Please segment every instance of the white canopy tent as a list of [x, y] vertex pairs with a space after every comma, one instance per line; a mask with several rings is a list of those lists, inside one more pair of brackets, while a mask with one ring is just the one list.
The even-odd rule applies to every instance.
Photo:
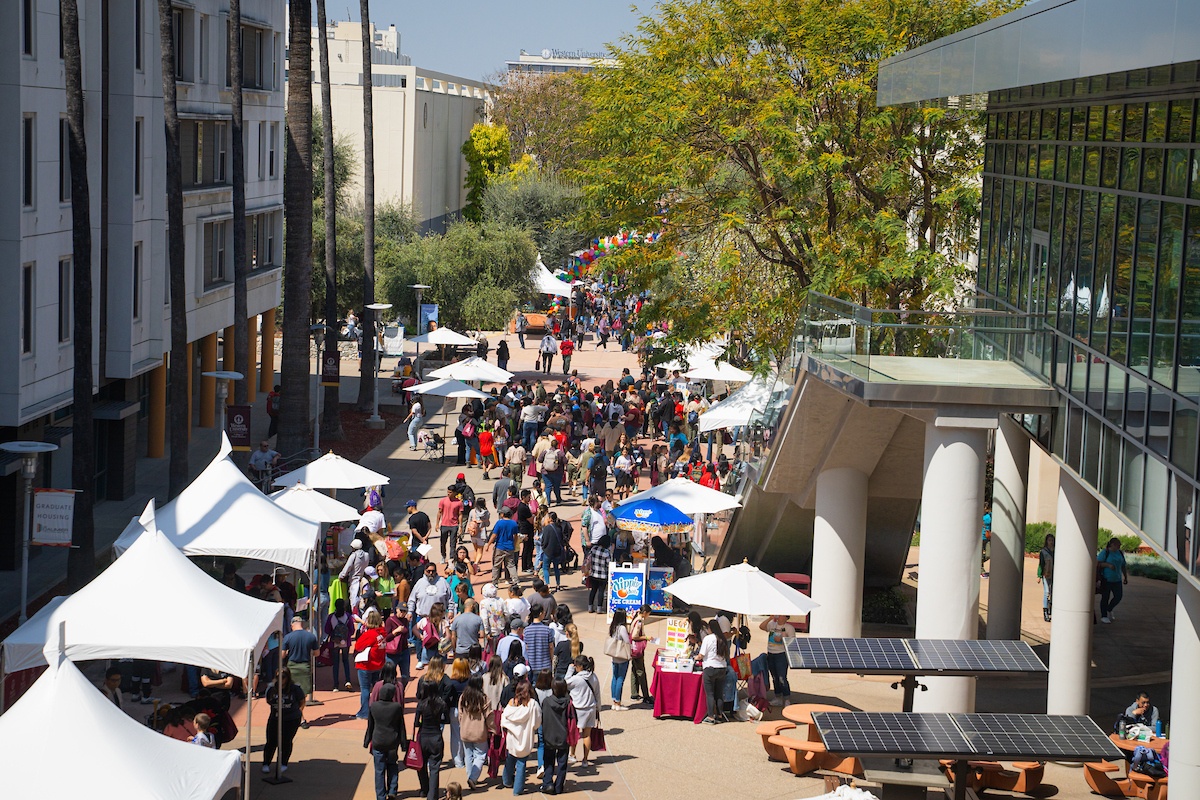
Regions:
[[687, 348], [683, 357], [658, 365], [669, 371], [679, 370], [683, 372], [693, 368], [697, 368], [714, 361], [725, 353], [728, 344], [724, 338], [718, 337], [705, 344], [692, 345]]
[[[76, 661], [116, 658], [132, 658], [188, 664], [246, 677], [271, 633], [282, 628], [285, 606], [252, 598], [218, 582], [189, 560], [164, 534], [154, 528], [151, 514], [150, 525], [122, 556], [78, 592], [67, 597], [42, 619], [36, 615], [3, 641], [5, 673], [55, 662], [58, 650], [57, 633], [60, 623], [67, 623], [66, 657]], [[170, 589], [173, 596], [187, 599], [187, 612], [181, 617], [177, 608], [148, 598], [148, 582]]]
[[798, 615], [807, 614], [820, 605], [807, 596], [746, 562], [714, 571], [697, 574], [678, 580], [666, 587], [665, 591], [692, 605], [700, 605], [745, 615]]
[[301, 483], [297, 483], [273, 493], [268, 497], [276, 504], [294, 514], [317, 523], [328, 523], [356, 520], [360, 517], [360, 513], [352, 507]]
[[775, 378], [764, 379], [756, 377], [730, 394], [727, 398], [700, 415], [698, 426], [700, 433], [718, 429], [747, 425], [753, 413], [762, 410], [770, 397]]
[[741, 507], [741, 503], [733, 496], [698, 484], [686, 478], [674, 478], [649, 489], [630, 496], [616, 505], [620, 506], [635, 501], [653, 498], [663, 501], [688, 514], [707, 513], [714, 513], [734, 508]]
[[694, 380], [720, 380], [728, 382], [745, 382], [750, 380], [753, 375], [726, 362], [708, 361], [684, 373], [685, 377]]
[[[224, 556], [261, 560], [286, 566], [306, 572], [311, 570], [319, 535], [319, 524], [296, 515], [274, 503], [255, 486], [229, 458], [232, 448], [227, 437], [223, 433], [221, 449], [209, 466], [173, 500], [158, 509], [155, 514], [156, 527], [171, 543], [188, 556]], [[139, 518], [134, 518], [113, 545], [114, 552], [119, 555], [129, 549], [147, 528]]]
[[369, 469], [331, 452], [313, 461], [274, 480], [274, 485], [286, 487], [301, 483], [313, 489], [361, 489], [371, 486], [386, 486], [390, 481], [389, 477]]
[[573, 288], [571, 284], [561, 280], [552, 274], [545, 266], [539, 255], [535, 268], [534, 281], [539, 293], [567, 297], [571, 297], [573, 293]]
[[451, 379], [461, 381], [506, 382], [512, 378], [514, 374], [488, 362], [484, 359], [477, 356], [472, 356], [432, 371], [428, 373], [429, 377], [436, 379]]
[[[0, 751], [5, 754], [4, 784], [6, 797], [48, 800], [70, 800], [82, 794], [94, 800], [215, 800], [239, 785], [242, 758], [237, 750], [212, 750], [168, 737], [130, 718], [92, 686], [74, 664], [65, 659], [55, 667], [45, 672], [11, 709], [0, 718]], [[143, 603], [134, 618], [150, 603]]]
[[414, 343], [423, 344], [457, 346], [477, 346], [477, 341], [447, 328], [440, 327], [430, 332], [407, 340]]

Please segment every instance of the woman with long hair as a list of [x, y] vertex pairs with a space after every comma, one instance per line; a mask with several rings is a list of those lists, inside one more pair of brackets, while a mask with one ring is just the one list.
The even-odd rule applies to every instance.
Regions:
[[533, 698], [530, 684], [527, 679], [522, 679], [516, 684], [514, 696], [502, 713], [501, 726], [506, 733], [506, 757], [502, 778], [505, 788], [512, 788], [514, 796], [522, 794], [525, 787], [527, 758], [536, 748], [537, 732], [541, 725], [541, 708]]
[[446, 639], [448, 628], [446, 617], [446, 605], [441, 602], [436, 602], [431, 607], [428, 615], [420, 620], [416, 627], [416, 636], [421, 645], [417, 667], [421, 668], [438, 654], [441, 642]]
[[710, 724], [728, 721], [723, 711], [724, 685], [729, 664], [729, 644], [717, 619], [713, 618], [708, 624], [709, 633], [702, 640], [699, 651], [700, 656], [703, 660], [703, 686], [708, 707], [708, 714], [703, 722]]
[[[268, 772], [278, 744], [280, 755], [280, 771], [286, 771], [292, 750], [293, 741], [302, 719], [306, 698], [304, 691], [293, 682], [290, 670], [284, 667], [279, 674], [277, 690], [275, 682], [267, 689], [266, 696], [270, 711], [266, 732], [266, 741], [263, 753], [263, 772]], [[282, 718], [282, 740], [279, 739], [279, 722]], [[280, 696], [282, 696], [282, 717], [278, 716], [279, 712]]]
[[449, 722], [449, 711], [435, 683], [427, 683], [420, 687], [414, 722], [414, 734], [418, 740], [423, 754], [423, 764], [419, 771], [419, 779], [422, 793], [426, 796], [426, 800], [440, 800], [439, 773], [444, 750], [443, 739], [443, 726]]
[[614, 712], [626, 710], [621, 703], [624, 683], [628, 672], [632, 643], [627, 624], [627, 616], [624, 609], [618, 609], [613, 612], [613, 618], [610, 624], [606, 649], [612, 660], [611, 707]]
[[517, 640], [511, 643], [508, 650], [507, 657], [504, 663], [504, 670], [511, 681], [514, 677], [514, 670], [519, 664], [528, 666], [523, 651], [523, 641]]
[[382, 616], [378, 609], [370, 608], [363, 617], [363, 631], [354, 643], [355, 662], [358, 672], [361, 704], [356, 719], [368, 719], [369, 699], [371, 690], [378, 679], [385, 660], [385, 634], [383, 626]]
[[1055, 545], [1056, 538], [1054, 534], [1046, 534], [1044, 544], [1039, 553], [1039, 562], [1037, 575], [1038, 582], [1043, 583], [1043, 607], [1044, 621], [1051, 622], [1054, 569]]
[[399, 768], [399, 751], [409, 745], [404, 720], [404, 711], [402, 703], [397, 701], [397, 688], [393, 683], [377, 683], [378, 698], [372, 701], [363, 745], [371, 752], [375, 767], [376, 800], [384, 800], [396, 796]]
[[[594, 662], [590, 657], [581, 654], [575, 660], [567, 672], [565, 679], [570, 689], [571, 701], [575, 708], [580, 736], [576, 745], [581, 743], [583, 747], [583, 759], [579, 763], [584, 767], [588, 766], [589, 744], [591, 731], [599, 722], [599, 706], [600, 686], [599, 681], [594, 672]], [[575, 746], [572, 746], [570, 758], [575, 762]]]
[[449, 705], [451, 709], [450, 719], [451, 737], [451, 754], [457, 768], [465, 768], [466, 758], [460, 735], [460, 723], [458, 707], [462, 692], [466, 689], [470, 676], [470, 672], [467, 659], [463, 657], [458, 657], [453, 661], [448, 681], [450, 692]]
[[643, 701], [652, 704], [653, 698], [650, 693], [648, 678], [644, 655], [649, 641], [645, 631], [645, 625], [651, 613], [651, 607], [644, 603], [635, 614], [630, 627], [631, 647], [631, 667], [633, 679], [633, 684], [631, 692], [631, 700], [635, 702]]
[[566, 638], [556, 643], [554, 649], [554, 678], [564, 678], [570, 666], [582, 652], [583, 646], [580, 640], [578, 629], [575, 624], [569, 622], [565, 627]]
[[451, 707], [449, 700], [452, 691], [445, 673], [445, 663], [441, 656], [434, 656], [429, 662], [422, 677], [418, 680], [416, 694], [418, 698], [422, 696], [426, 686], [432, 685], [437, 687], [440, 696], [446, 704], [448, 709]]
[[468, 788], [475, 789], [484, 765], [488, 746], [489, 735], [494, 731], [494, 710], [490, 701], [483, 689], [483, 677], [471, 677], [460, 697], [458, 708], [460, 735], [466, 759]]
[[510, 681], [500, 658], [496, 655], [492, 655], [488, 663], [488, 670], [483, 676], [483, 689], [489, 700], [490, 708], [494, 710], [501, 708], [501, 696]]

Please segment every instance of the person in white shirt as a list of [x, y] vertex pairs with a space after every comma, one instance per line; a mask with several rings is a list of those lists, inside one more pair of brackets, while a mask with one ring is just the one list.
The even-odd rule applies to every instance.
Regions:
[[410, 444], [410, 450], [417, 450], [417, 435], [424, 422], [424, 410], [422, 402], [414, 396], [412, 405], [409, 413], [405, 420], [408, 425], [408, 433]]
[[769, 673], [774, 681], [774, 697], [770, 704], [777, 706], [790, 704], [790, 687], [787, 680], [787, 672], [789, 667], [786, 651], [786, 639], [794, 638], [796, 634], [795, 628], [788, 621], [788, 615], [775, 615], [769, 617], [760, 624], [760, 629], [767, 632], [767, 665]]
[[191, 743], [205, 747], [215, 749], [216, 745], [215, 739], [209, 731], [212, 723], [211, 717], [205, 713], [199, 713], [194, 717], [193, 722], [197, 732], [190, 740]]
[[509, 597], [505, 602], [505, 611], [508, 616], [517, 615], [523, 622], [527, 619], [530, 608], [530, 604], [523, 596], [523, 591], [520, 586], [515, 583], [509, 587]]
[[276, 466], [280, 458], [280, 454], [269, 447], [268, 442], [264, 441], [260, 443], [260, 448], [251, 454], [249, 463], [253, 476], [256, 480], [265, 477], [264, 473]]
[[723, 710], [724, 686], [729, 665], [729, 644], [717, 620], [713, 619], [708, 623], [709, 632], [701, 642], [699, 654], [702, 659], [703, 675], [702, 679], [708, 710], [704, 723], [711, 724], [728, 721]]
[[552, 333], [548, 332], [543, 338], [539, 345], [539, 356], [541, 360], [542, 371], [545, 375], [550, 373], [554, 356], [558, 351], [558, 342]]
[[386, 521], [382, 512], [373, 507], [369, 507], [361, 516], [357, 528], [359, 530], [366, 528], [370, 534], [377, 534], [386, 527]]

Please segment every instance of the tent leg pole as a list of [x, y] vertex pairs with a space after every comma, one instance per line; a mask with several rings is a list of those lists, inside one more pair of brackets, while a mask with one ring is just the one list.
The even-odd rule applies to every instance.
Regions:
[[251, 742], [251, 712], [252, 700], [254, 693], [253, 689], [254, 667], [254, 653], [252, 652], [249, 658], [246, 686], [247, 690], [246, 713], [246, 749], [244, 761], [245, 779], [244, 795], [243, 800], [249, 800], [250, 788]]
[[[310, 630], [318, 639], [318, 650], [320, 643], [320, 637], [317, 633], [317, 613], [320, 595], [319, 585], [321, 578], [321, 571], [319, 565], [319, 556], [314, 553], [314, 562], [317, 566], [310, 570], [310, 603], [309, 608]], [[315, 698], [316, 664], [316, 649], [310, 653], [310, 691], [307, 705], [314, 706], [323, 705], [323, 703]], [[316, 575], [316, 580], [312, 580], [312, 575]]]

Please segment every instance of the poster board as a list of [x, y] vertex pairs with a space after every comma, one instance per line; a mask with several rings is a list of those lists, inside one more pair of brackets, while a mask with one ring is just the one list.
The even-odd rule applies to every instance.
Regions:
[[665, 648], [668, 654], [681, 655], [687, 651], [687, 641], [690, 629], [686, 618], [667, 618], [666, 626]]
[[39, 488], [34, 490], [33, 505], [33, 531], [30, 544], [47, 546], [70, 547], [72, 542], [75, 490], [63, 489]]
[[649, 567], [648, 576], [647, 602], [654, 613], [671, 613], [673, 606], [673, 596], [667, 593], [666, 589], [674, 581], [674, 569], [669, 567]]
[[403, 356], [404, 332], [404, 326], [398, 325], [396, 326], [386, 326], [383, 331], [381, 342], [381, 354], [385, 356]]
[[646, 601], [648, 586], [646, 567], [644, 564], [637, 566], [615, 566], [611, 568], [608, 586], [608, 604], [610, 621], [613, 610], [624, 609], [629, 617], [640, 608]]

